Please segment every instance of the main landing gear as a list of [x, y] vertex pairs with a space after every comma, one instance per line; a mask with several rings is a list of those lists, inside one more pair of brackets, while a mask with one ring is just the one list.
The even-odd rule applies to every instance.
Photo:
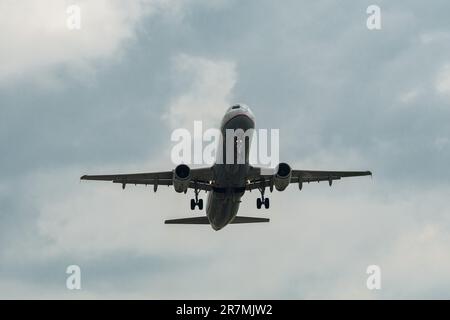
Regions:
[[263, 204], [266, 209], [269, 209], [270, 203], [269, 198], [264, 198], [265, 188], [259, 188], [260, 194], [261, 192], [261, 197], [256, 199], [258, 200], [256, 202], [257, 209], [261, 209], [261, 208]]
[[191, 199], [190, 207], [191, 205], [191, 210], [194, 210], [197, 205], [200, 211], [201, 210], [203, 209], [203, 199], [198, 199], [198, 195], [200, 191], [201, 190], [195, 189], [194, 188], [195, 198], [196, 199]]

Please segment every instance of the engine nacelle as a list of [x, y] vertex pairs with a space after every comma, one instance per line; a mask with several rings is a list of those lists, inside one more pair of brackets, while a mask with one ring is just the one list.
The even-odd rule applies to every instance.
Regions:
[[179, 193], [186, 192], [189, 186], [189, 185], [191, 178], [190, 167], [184, 164], [181, 164], [177, 166], [173, 172], [173, 184], [175, 191]]
[[291, 176], [292, 171], [290, 166], [286, 163], [280, 163], [277, 168], [276, 173], [274, 177], [274, 184], [275, 188], [279, 191], [282, 191], [286, 189], [290, 182]]

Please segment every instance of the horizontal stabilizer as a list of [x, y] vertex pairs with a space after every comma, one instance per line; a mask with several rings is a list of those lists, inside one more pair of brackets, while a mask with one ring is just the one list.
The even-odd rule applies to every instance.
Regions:
[[183, 218], [177, 219], [165, 220], [165, 224], [210, 224], [208, 218], [205, 216], [200, 216], [202, 217]]
[[231, 224], [248, 223], [255, 223], [264, 222], [268, 222], [271, 220], [267, 218], [252, 217], [238, 216], [236, 216], [231, 223]]
[[[208, 220], [207, 216], [200, 216], [202, 217], [181, 218], [177, 219], [165, 220], [165, 224], [210, 224], [209, 220]], [[250, 223], [268, 222], [271, 220], [267, 218], [237, 216], [229, 223], [233, 224]]]

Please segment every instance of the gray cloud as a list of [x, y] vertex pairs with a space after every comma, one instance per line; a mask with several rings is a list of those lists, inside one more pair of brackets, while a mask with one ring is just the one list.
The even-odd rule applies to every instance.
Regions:
[[[0, 88], [1, 113], [0, 122], [0, 240], [0, 297], [246, 298], [448, 298], [450, 257], [448, 253], [450, 220], [446, 204], [448, 196], [449, 129], [448, 58], [450, 32], [447, 19], [448, 3], [435, 0], [432, 5], [418, 1], [398, 2], [381, 1], [383, 29], [371, 32], [365, 28], [365, 9], [373, 2], [331, 1], [308, 2], [288, 1], [281, 6], [273, 1], [217, 2], [192, 1], [183, 6], [147, 15], [133, 15], [131, 21], [119, 22], [127, 29], [128, 40], [117, 39], [108, 59], [89, 58], [91, 71], [86, 74], [78, 65], [31, 68], [33, 81], [22, 78]], [[117, 185], [78, 183], [78, 176], [84, 173], [169, 169], [170, 126], [163, 116], [169, 114], [184, 121], [192, 120], [186, 112], [187, 104], [201, 116], [213, 104], [218, 106], [209, 116], [215, 119], [227, 102], [242, 101], [252, 106], [259, 128], [281, 128], [281, 158], [300, 168], [341, 169], [372, 169], [375, 179], [346, 180], [329, 186], [310, 184], [299, 194], [295, 186], [272, 196], [271, 224], [260, 226], [231, 226], [216, 234], [208, 228], [170, 228], [161, 224], [164, 218], [188, 215], [188, 198], [165, 188], [155, 195], [144, 187], [128, 188], [123, 192]], [[83, 266], [83, 291], [75, 293], [65, 290], [65, 266], [74, 262]], [[383, 274], [383, 289], [376, 293], [365, 289], [366, 267], [370, 264], [380, 264]], [[253, 207], [257, 193], [246, 195], [241, 210], [244, 215], [261, 214]], [[48, 86], [40, 75], [50, 75], [55, 86]], [[230, 278], [240, 283], [238, 291]]]

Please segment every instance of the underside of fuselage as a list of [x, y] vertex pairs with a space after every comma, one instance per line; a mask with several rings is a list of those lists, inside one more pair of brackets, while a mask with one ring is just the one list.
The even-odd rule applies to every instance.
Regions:
[[221, 229], [230, 223], [236, 216], [238, 212], [241, 199], [243, 193], [236, 193], [230, 188], [224, 193], [216, 191], [211, 191], [208, 195], [206, 212], [210, 223], [213, 229], [217, 231]]
[[249, 156], [250, 140], [244, 141], [245, 149], [244, 163], [238, 163], [237, 158], [237, 141], [233, 140], [233, 148], [234, 152], [233, 163], [227, 163], [227, 137], [226, 130], [230, 129], [235, 131], [240, 129], [245, 132], [250, 129], [254, 129], [255, 125], [254, 121], [248, 113], [237, 112], [236, 114], [226, 115], [223, 120], [221, 130], [223, 138], [219, 147], [222, 152], [217, 154], [223, 160], [220, 164], [216, 163], [213, 168], [216, 179], [213, 189], [208, 195], [206, 210], [207, 216], [211, 225], [214, 230], [219, 230], [231, 223], [238, 213], [240, 202], [245, 190], [246, 177], [249, 169]]

